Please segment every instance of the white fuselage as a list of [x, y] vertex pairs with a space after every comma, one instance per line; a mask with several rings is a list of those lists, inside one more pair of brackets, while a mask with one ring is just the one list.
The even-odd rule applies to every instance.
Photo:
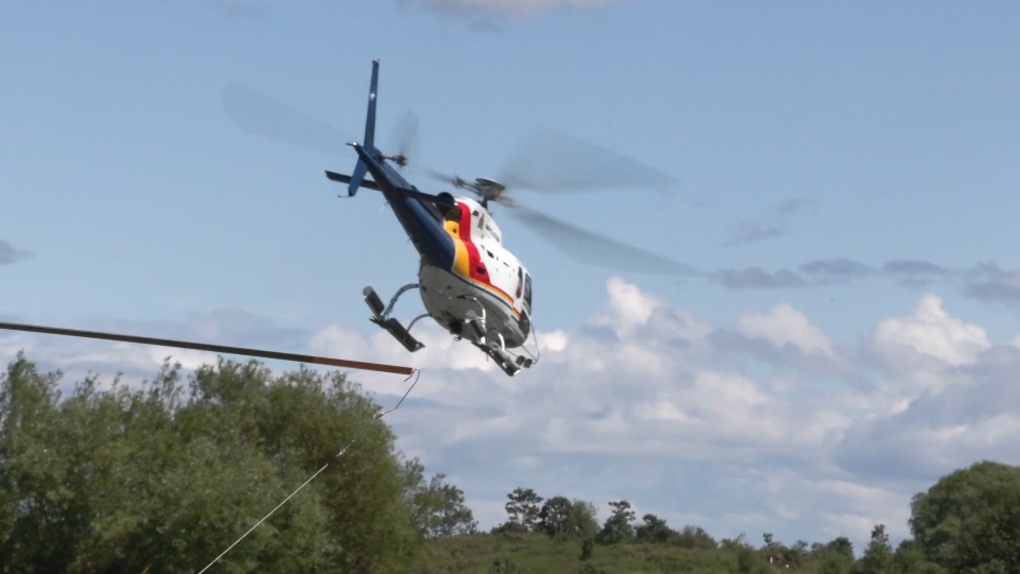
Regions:
[[452, 268], [445, 269], [423, 262], [419, 272], [420, 293], [427, 312], [446, 329], [455, 335], [477, 342], [509, 348], [519, 347], [525, 342], [530, 332], [531, 279], [520, 261], [503, 246], [500, 229], [486, 209], [479, 203], [469, 198], [456, 198], [459, 213], [455, 211], [447, 216], [444, 227], [453, 240], [455, 255]]

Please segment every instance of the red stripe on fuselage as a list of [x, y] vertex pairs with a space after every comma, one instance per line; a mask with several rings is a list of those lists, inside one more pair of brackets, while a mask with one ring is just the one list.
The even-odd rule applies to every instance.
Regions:
[[471, 235], [472, 225], [472, 215], [471, 208], [467, 204], [458, 202], [461, 214], [459, 225], [459, 235], [464, 244], [468, 254], [469, 261], [468, 270], [470, 279], [477, 281], [504, 298], [511, 307], [512, 313], [516, 316], [520, 313], [513, 307], [514, 298], [498, 287], [492, 284], [487, 267], [481, 259], [479, 249], [474, 243]]
[[469, 259], [469, 276], [473, 279], [484, 283], [491, 286], [491, 283], [486, 265], [481, 261], [480, 254], [477, 247], [473, 242], [471, 235], [472, 223], [472, 217], [471, 208], [463, 203], [459, 203], [461, 214], [459, 229], [460, 237], [468, 251]]

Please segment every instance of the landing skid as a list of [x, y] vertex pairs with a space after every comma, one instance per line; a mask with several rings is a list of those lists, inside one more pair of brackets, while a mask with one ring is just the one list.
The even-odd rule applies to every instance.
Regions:
[[382, 300], [371, 286], [365, 287], [363, 291], [365, 301], [374, 314], [370, 320], [388, 332], [410, 352], [416, 352], [425, 346], [412, 336], [409, 331], [418, 320], [427, 315], [416, 317], [406, 329], [397, 319], [388, 317], [399, 297], [408, 290], [418, 288], [419, 284], [408, 284], [401, 288], [390, 301], [388, 305], [384, 307]]
[[531, 366], [532, 360], [521, 355], [515, 357], [503, 349], [497, 347], [493, 347], [475, 342], [471, 343], [483, 351], [509, 376], [513, 376], [523, 369]]
[[534, 361], [521, 355], [510, 354], [506, 349], [502, 334], [497, 334], [498, 341], [486, 341], [486, 310], [476, 298], [470, 297], [479, 305], [481, 316], [470, 311], [466, 314], [467, 318], [466, 324], [475, 331], [479, 340], [470, 342], [484, 352], [509, 376], [513, 376], [523, 368], [530, 368]]

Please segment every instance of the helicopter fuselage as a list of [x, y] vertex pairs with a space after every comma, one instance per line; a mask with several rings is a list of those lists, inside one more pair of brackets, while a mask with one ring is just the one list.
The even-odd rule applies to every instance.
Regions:
[[[489, 212], [482, 204], [470, 198], [448, 195], [428, 196], [404, 180], [401, 175], [370, 150], [355, 144], [355, 148], [372, 176], [373, 186], [383, 193], [394, 214], [420, 255], [419, 280], [420, 295], [428, 315], [451, 334], [482, 345], [515, 348], [524, 344], [531, 331], [531, 278], [521, 261], [503, 245], [501, 231]], [[429, 197], [442, 198], [440, 202], [430, 202]]]

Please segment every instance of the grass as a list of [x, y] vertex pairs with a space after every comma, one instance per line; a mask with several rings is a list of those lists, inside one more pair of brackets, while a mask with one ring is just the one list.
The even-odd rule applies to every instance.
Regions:
[[[581, 546], [579, 541], [556, 541], [539, 534], [477, 534], [432, 540], [414, 572], [420, 574], [630, 574], [741, 572], [736, 553], [720, 549], [690, 549], [664, 544], [645, 544], [595, 545], [592, 555], [588, 560], [580, 560]], [[770, 568], [766, 567], [755, 571], [768, 572]], [[502, 567], [494, 566], [497, 560], [502, 562]]]

